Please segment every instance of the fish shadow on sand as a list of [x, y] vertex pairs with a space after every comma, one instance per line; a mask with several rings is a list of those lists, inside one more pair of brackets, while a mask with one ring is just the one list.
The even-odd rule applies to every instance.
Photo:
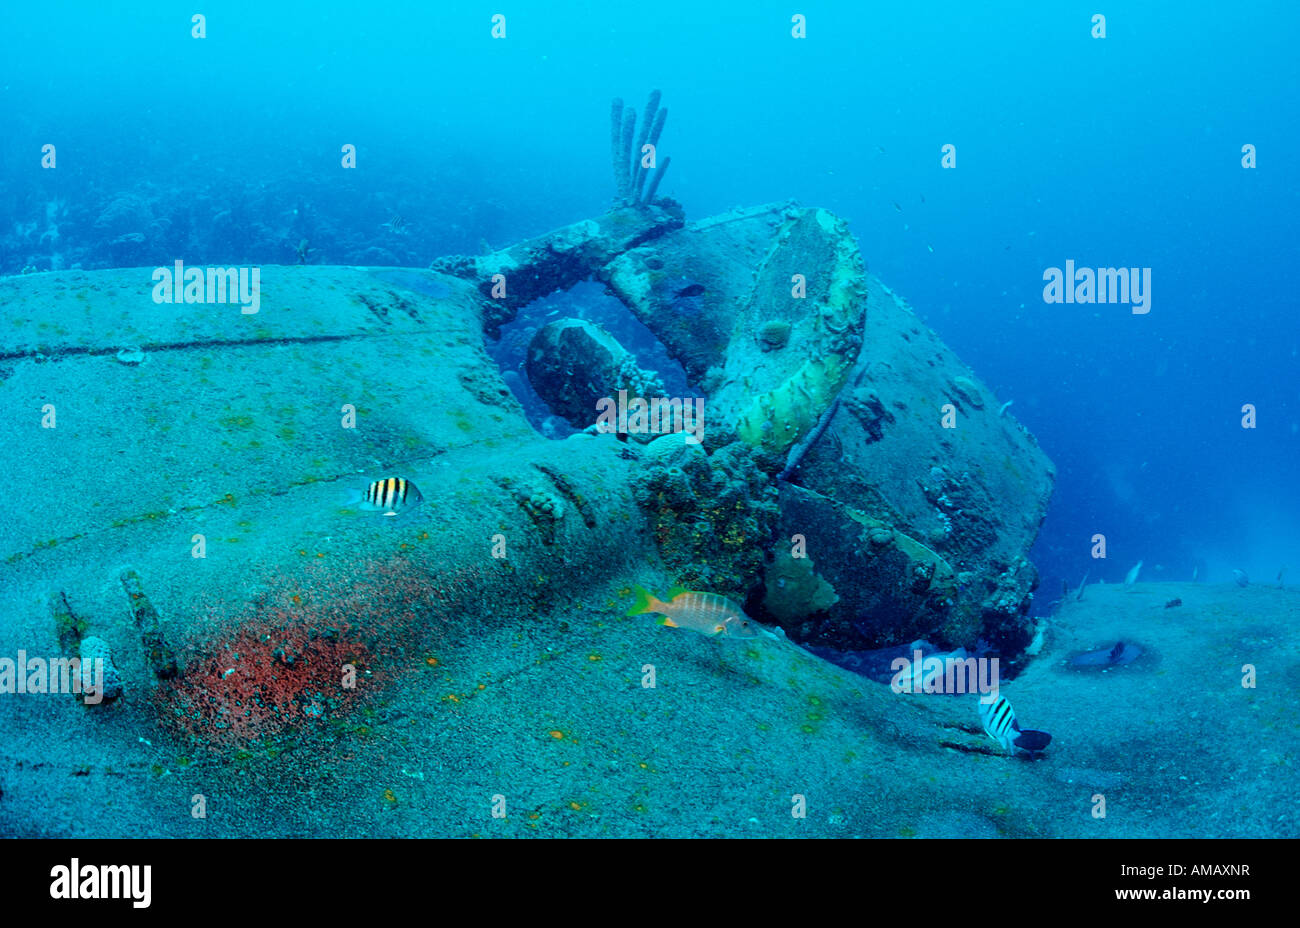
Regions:
[[764, 677], [762, 663], [756, 663], [748, 653], [751, 648], [763, 646], [748, 640], [734, 640], [720, 636], [709, 638], [694, 635], [686, 636], [675, 630], [668, 629], [662, 633], [669, 639], [682, 639], [680, 648], [664, 649], [656, 661], [661, 678], [664, 670], [671, 668], [671, 673], [679, 678], [683, 685], [696, 685], [715, 684], [719, 676], [727, 676], [729, 686], [741, 681], [747, 686], [765, 686], [774, 682]]
[[1130, 639], [1121, 639], [1111, 645], [1073, 653], [1065, 662], [1066, 669], [1083, 672], [1103, 672], [1111, 669], [1128, 667], [1138, 670], [1150, 670], [1159, 663], [1159, 657], [1155, 650]]

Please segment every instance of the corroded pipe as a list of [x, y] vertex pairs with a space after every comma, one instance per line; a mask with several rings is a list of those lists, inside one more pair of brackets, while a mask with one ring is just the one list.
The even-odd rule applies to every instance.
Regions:
[[611, 107], [611, 157], [617, 196], [625, 199], [629, 194], [627, 168], [626, 161], [621, 158], [622, 150], [621, 139], [623, 111], [624, 107], [622, 98], [614, 98]]
[[630, 197], [632, 190], [631, 175], [629, 169], [632, 145], [636, 122], [636, 110], [628, 106], [624, 111], [621, 135], [621, 146], [618, 159], [622, 164], [624, 173], [626, 196]]
[[653, 201], [660, 183], [669, 166], [671, 159], [670, 157], [665, 157], [662, 163], [655, 173], [645, 197], [642, 203], [649, 206]]
[[[636, 147], [632, 154], [630, 167], [632, 183], [632, 196], [634, 200], [638, 200], [645, 181], [646, 170], [642, 167], [643, 149], [651, 133], [650, 130], [656, 119], [656, 112], [659, 108], [661, 94], [659, 90], [653, 90], [650, 95], [644, 114]], [[651, 146], [656, 143], [651, 141]]]

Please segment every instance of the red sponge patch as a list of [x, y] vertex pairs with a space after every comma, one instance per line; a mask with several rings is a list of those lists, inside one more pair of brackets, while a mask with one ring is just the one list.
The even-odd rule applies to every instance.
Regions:
[[287, 584], [282, 592], [254, 604], [232, 621], [215, 614], [212, 622], [223, 631], [191, 646], [180, 675], [156, 691], [160, 712], [183, 736], [222, 751], [321, 727], [330, 720], [349, 718], [385, 682], [420, 658], [461, 597], [472, 591], [473, 582], [459, 571], [450, 577], [425, 574], [403, 558], [367, 567], [365, 579], [319, 577], [320, 569], [305, 571], [302, 580]]

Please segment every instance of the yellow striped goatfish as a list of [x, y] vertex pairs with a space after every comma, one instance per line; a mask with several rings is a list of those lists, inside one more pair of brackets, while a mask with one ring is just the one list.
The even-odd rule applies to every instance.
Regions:
[[656, 612], [664, 617], [658, 621], [663, 626], [687, 628], [710, 637], [721, 636], [736, 638], [751, 638], [764, 634], [772, 638], [773, 634], [749, 618], [738, 604], [718, 594], [677, 589], [670, 591], [668, 601], [660, 600], [640, 586], [633, 586], [635, 602], [626, 615], [630, 616]]

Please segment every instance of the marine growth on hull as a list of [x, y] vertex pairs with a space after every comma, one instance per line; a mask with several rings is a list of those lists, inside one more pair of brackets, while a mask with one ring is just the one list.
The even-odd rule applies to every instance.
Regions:
[[[105, 675], [87, 686], [185, 756], [274, 758], [305, 737], [363, 737], [395, 706], [436, 696], [440, 710], [457, 711], [515, 672], [513, 652], [569, 633], [578, 614], [594, 629], [631, 622], [746, 650], [692, 652], [713, 662], [781, 647], [825, 673], [849, 667], [871, 688], [901, 651], [950, 658], [1000, 655], [1006, 680], [1042, 631], [1027, 616], [1037, 574], [1027, 559], [1051, 492], [1054, 468], [1032, 438], [901, 300], [869, 274], [845, 221], [826, 210], [782, 201], [688, 221], [681, 205], [658, 193], [670, 160], [657, 154], [667, 115], [656, 92], [641, 117], [616, 100], [610, 118], [615, 200], [606, 213], [500, 249], [435, 259], [429, 269], [278, 265], [259, 269], [256, 313], [173, 302], [168, 313], [141, 316], [139, 269], [0, 279], [0, 300], [13, 307], [42, 305], [60, 324], [47, 331], [7, 328], [5, 357], [24, 371], [2, 385], [13, 408], [41, 408], [41, 397], [59, 395], [58, 421], [75, 425], [95, 406], [121, 410], [107, 427], [78, 430], [79, 455], [114, 465], [82, 475], [46, 441], [12, 441], [17, 468], [46, 473], [51, 505], [14, 508], [3, 554], [18, 594], [47, 604], [30, 626], [55, 630], [63, 653], [104, 658]], [[961, 751], [1042, 753], [1048, 737], [1001, 706], [981, 731], [972, 701]], [[499, 649], [473, 680], [444, 666], [450, 653], [466, 663], [489, 640]], [[917, 687], [935, 679], [921, 666]], [[588, 669], [605, 659], [593, 646]]]
[[870, 278], [846, 223], [827, 211], [783, 202], [689, 222], [676, 202], [636, 193], [649, 174], [666, 111], [653, 93], [639, 135], [634, 111], [615, 100], [610, 130], [617, 202], [609, 213], [484, 256], [435, 260], [434, 267], [471, 282], [482, 296], [489, 333], [513, 326], [520, 306], [589, 279], [603, 283], [683, 371], [689, 388], [667, 389], [659, 371], [641, 366], [646, 343], [627, 344], [588, 313], [555, 314], [533, 331], [524, 362], [504, 375], [519, 393], [521, 375], [549, 413], [547, 431], [616, 437], [633, 465], [627, 479], [671, 581], [733, 597], [798, 641], [850, 652], [923, 638], [948, 647], [987, 644], [1012, 659], [1032, 642], [1036, 629], [1027, 616], [1037, 574], [1026, 558], [1045, 512], [1054, 476], [1053, 466], [1030, 436], [900, 299]]

